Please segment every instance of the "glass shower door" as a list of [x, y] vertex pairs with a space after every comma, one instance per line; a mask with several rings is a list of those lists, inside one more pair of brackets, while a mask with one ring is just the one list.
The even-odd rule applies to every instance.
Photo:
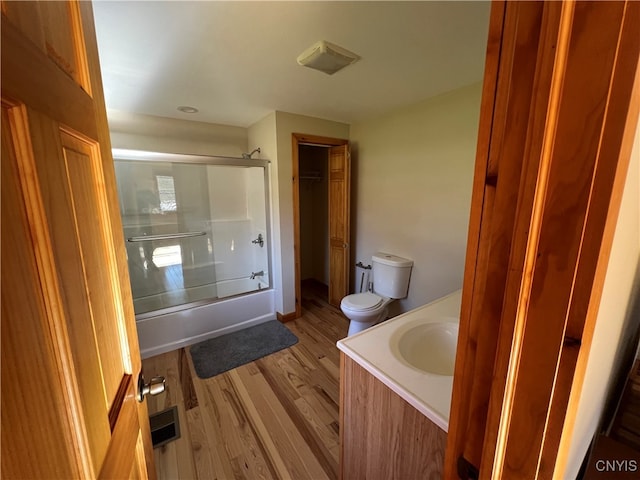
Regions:
[[[142, 314], [156, 311], [258, 290], [269, 286], [269, 258], [267, 244], [267, 224], [265, 167], [238, 164], [240, 159], [219, 159], [208, 157], [196, 157], [196, 162], [181, 162], [185, 156], [168, 155], [159, 162], [157, 153], [153, 160], [122, 158], [114, 152], [117, 180], [133, 297], [136, 314]], [[207, 160], [223, 163], [207, 164]]]

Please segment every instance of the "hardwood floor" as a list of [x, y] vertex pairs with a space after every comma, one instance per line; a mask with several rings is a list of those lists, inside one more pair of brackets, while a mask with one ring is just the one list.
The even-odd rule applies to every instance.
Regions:
[[285, 324], [300, 340], [296, 345], [217, 376], [204, 380], [196, 376], [188, 350], [183, 349], [143, 360], [143, 370], [146, 378], [163, 374], [167, 381], [167, 392], [155, 397], [148, 397], [150, 415], [177, 404], [182, 437], [154, 450], [159, 479], [311, 479], [337, 479], [339, 454], [339, 352], [334, 343], [347, 335], [348, 321], [339, 310], [326, 303], [326, 289], [307, 284], [303, 286], [303, 317]]

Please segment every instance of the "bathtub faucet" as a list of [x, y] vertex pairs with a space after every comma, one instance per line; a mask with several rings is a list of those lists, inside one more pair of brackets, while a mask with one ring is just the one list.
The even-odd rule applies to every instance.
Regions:
[[252, 272], [250, 276], [250, 279], [254, 279], [258, 276], [262, 276], [264, 275], [264, 271], [259, 271], [257, 272]]

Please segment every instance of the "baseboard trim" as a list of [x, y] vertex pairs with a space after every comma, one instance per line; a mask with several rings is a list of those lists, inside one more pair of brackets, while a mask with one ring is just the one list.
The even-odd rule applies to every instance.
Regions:
[[295, 320], [298, 316], [296, 312], [294, 312], [296, 311], [285, 314], [283, 314], [279, 312], [276, 312], [277, 321], [278, 320], [282, 323], [284, 323]]

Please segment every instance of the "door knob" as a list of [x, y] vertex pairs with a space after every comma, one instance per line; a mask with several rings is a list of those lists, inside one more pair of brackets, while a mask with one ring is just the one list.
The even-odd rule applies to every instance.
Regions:
[[147, 394], [148, 395], [154, 396], [159, 394], [165, 391], [166, 386], [166, 382], [164, 376], [157, 376], [152, 378], [149, 383], [145, 383], [144, 377], [141, 372], [139, 375], [138, 382], [137, 401], [142, 402]]

